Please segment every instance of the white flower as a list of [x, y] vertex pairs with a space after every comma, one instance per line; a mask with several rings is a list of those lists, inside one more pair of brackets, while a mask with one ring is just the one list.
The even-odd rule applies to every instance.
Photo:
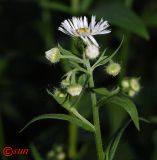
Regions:
[[121, 67], [118, 63], [112, 62], [114, 63], [110, 63], [106, 68], [106, 71], [109, 75], [116, 76], [120, 73], [121, 69]]
[[90, 59], [94, 59], [97, 58], [100, 52], [99, 53], [99, 48], [97, 46], [90, 44], [92, 45], [87, 45], [85, 52], [86, 56]]
[[56, 47], [57, 48], [53, 48], [48, 51], [45, 52], [45, 56], [51, 63], [55, 63], [59, 62], [60, 58], [60, 52], [58, 48]]
[[80, 18], [74, 17], [71, 18], [73, 19], [64, 20], [61, 24], [61, 25], [58, 29], [62, 32], [73, 37], [79, 37], [83, 39], [83, 42], [84, 40], [86, 44], [90, 44], [90, 42], [91, 42], [97, 46], [99, 46], [97, 42], [94, 38], [93, 36], [95, 35], [104, 34], [110, 33], [111, 31], [107, 29], [109, 26], [108, 22], [102, 19], [98, 22], [96, 22], [96, 16], [93, 16], [92, 15], [90, 24], [88, 24], [88, 21], [86, 16], [82, 17], [78, 17]]
[[67, 89], [67, 92], [72, 96], [79, 96], [82, 90], [82, 86], [78, 84], [72, 84], [74, 85], [70, 85]]

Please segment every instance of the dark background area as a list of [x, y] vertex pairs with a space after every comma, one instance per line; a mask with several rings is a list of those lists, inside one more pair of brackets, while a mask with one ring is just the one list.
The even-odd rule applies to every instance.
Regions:
[[[19, 1], [15, 0], [0, 0], [0, 124], [2, 129], [0, 134], [4, 134], [3, 140], [5, 141], [5, 146], [21, 147], [28, 148], [30, 143], [34, 143], [44, 158], [54, 144], [60, 144], [64, 146], [64, 150], [67, 151], [68, 135], [68, 123], [55, 120], [46, 120], [38, 122], [32, 125], [23, 132], [19, 133], [20, 129], [35, 116], [46, 113], [64, 113], [65, 111], [47, 94], [46, 89], [54, 86], [58, 86], [64, 71], [63, 65], [57, 64], [51, 66], [45, 58], [45, 51], [57, 45], [58, 41], [66, 48], [70, 48], [70, 38], [60, 33], [57, 29], [60, 24], [65, 18], [70, 17], [75, 14], [65, 13], [56, 9], [46, 9], [41, 7], [38, 1], [23, 0]], [[157, 55], [156, 51], [157, 41], [157, 2], [154, 0], [148, 1], [134, 1], [131, 10], [141, 18], [147, 29], [150, 38], [147, 40], [128, 30], [127, 29], [111, 23], [112, 33], [104, 38], [97, 37], [98, 41], [106, 47], [114, 50], [118, 46], [120, 37], [125, 36], [130, 36], [129, 41], [129, 46], [126, 50], [122, 48], [123, 54], [127, 50], [126, 76], [134, 76], [141, 77], [140, 81], [142, 88], [140, 92], [134, 99], [138, 109], [140, 116], [147, 118], [157, 115]], [[124, 136], [116, 155], [118, 160], [157, 160], [157, 128], [156, 124], [149, 124], [141, 123], [141, 131], [137, 132], [133, 125], [129, 127]], [[102, 130], [104, 133], [102, 138], [108, 137], [110, 128], [116, 130], [123, 119], [123, 111], [118, 111], [113, 114], [109, 114], [103, 109], [101, 113], [102, 121], [102, 127], [107, 128]], [[79, 148], [83, 142], [89, 144], [88, 155], [92, 156], [94, 143], [91, 135], [81, 130], [79, 133]], [[92, 11], [100, 4], [106, 5], [109, 2], [99, 0], [92, 2], [88, 10], [75, 15], [86, 15], [90, 17]], [[107, 84], [109, 85], [116, 82], [118, 78], [107, 77], [103, 79], [103, 75], [98, 75], [96, 81], [98, 86]], [[68, 6], [71, 3], [67, 0], [63, 2], [58, 0]], [[31, 153], [29, 156], [22, 159], [31, 159]], [[120, 2], [112, 0], [112, 3]]]

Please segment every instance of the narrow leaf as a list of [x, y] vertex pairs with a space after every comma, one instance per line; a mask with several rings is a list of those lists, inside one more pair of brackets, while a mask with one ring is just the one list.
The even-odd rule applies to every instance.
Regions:
[[68, 121], [84, 129], [89, 131], [93, 131], [93, 128], [92, 128], [88, 125], [85, 123], [84, 123], [80, 120], [72, 116], [63, 114], [43, 114], [45, 115], [41, 115], [33, 119], [28, 123], [26, 124], [24, 128], [19, 132], [21, 132], [28, 127], [28, 126], [37, 121], [45, 119], [55, 119]]
[[121, 128], [120, 128], [113, 138], [111, 140], [109, 143], [105, 152], [105, 155], [107, 160], [113, 160], [114, 156], [116, 151], [121, 138], [123, 133], [129, 124], [130, 124], [131, 120], [130, 120]]

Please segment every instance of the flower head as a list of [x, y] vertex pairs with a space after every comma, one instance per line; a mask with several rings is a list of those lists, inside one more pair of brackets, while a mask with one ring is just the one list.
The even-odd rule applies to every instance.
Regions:
[[70, 85], [67, 89], [67, 92], [72, 96], [79, 96], [82, 90], [82, 86], [78, 84], [72, 84], [74, 85]]
[[59, 62], [60, 58], [60, 52], [58, 48], [56, 47], [57, 48], [53, 48], [45, 52], [45, 56], [51, 63], [55, 63]]
[[90, 44], [92, 45], [87, 45], [85, 52], [86, 56], [90, 59], [94, 59], [97, 58], [100, 52], [99, 53], [99, 48], [97, 46]]
[[116, 76], [120, 73], [121, 69], [121, 67], [118, 63], [112, 62], [114, 63], [111, 63], [107, 66], [106, 71], [109, 75]]
[[107, 29], [109, 26], [108, 22], [102, 19], [98, 22], [96, 22], [96, 16], [92, 16], [91, 19], [91, 21], [88, 25], [88, 21], [86, 16], [82, 17], [78, 17], [80, 18], [74, 17], [71, 18], [73, 19], [64, 20], [61, 24], [61, 25], [58, 29], [62, 32], [70, 36], [75, 37], [80, 37], [86, 44], [90, 44], [91, 42], [97, 46], [99, 46], [97, 42], [94, 38], [93, 36], [95, 35], [104, 34], [110, 33], [111, 31]]
[[133, 97], [139, 92], [141, 87], [139, 81], [139, 79], [135, 77], [130, 78], [126, 77], [128, 78], [123, 79], [121, 83], [122, 90], [126, 93], [131, 97]]

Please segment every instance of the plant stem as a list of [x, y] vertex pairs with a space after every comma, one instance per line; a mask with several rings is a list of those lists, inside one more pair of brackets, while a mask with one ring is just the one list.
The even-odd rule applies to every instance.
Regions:
[[[99, 116], [99, 108], [96, 106], [97, 102], [95, 93], [91, 93], [92, 106], [93, 114], [93, 118], [95, 129], [95, 138], [97, 151], [99, 159], [99, 160], [103, 160], [104, 159], [104, 155], [102, 142], [101, 133], [100, 127]], [[90, 87], [94, 87], [93, 73], [94, 72], [90, 71], [90, 75], [89, 84]]]
[[69, 153], [69, 158], [74, 159], [76, 155], [77, 149], [77, 144], [78, 140], [77, 142], [78, 132], [78, 127], [77, 126], [73, 124], [69, 124], [69, 149], [68, 153], [69, 151], [68, 155]]

